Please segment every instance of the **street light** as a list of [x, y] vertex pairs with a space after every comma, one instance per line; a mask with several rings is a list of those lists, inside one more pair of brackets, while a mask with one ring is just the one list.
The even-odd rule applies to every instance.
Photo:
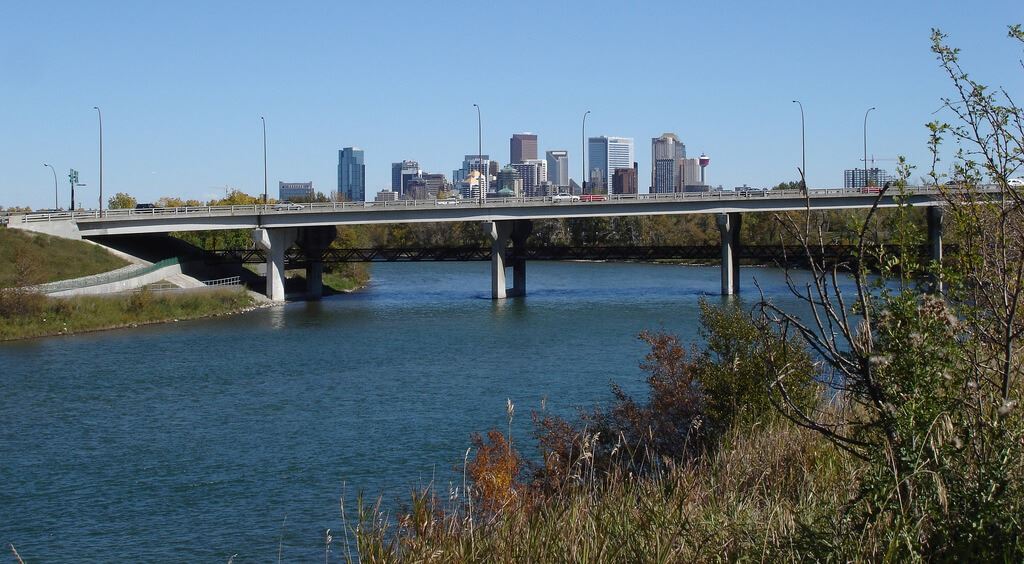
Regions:
[[864, 187], [868, 187], [868, 170], [866, 134], [866, 129], [867, 119], [869, 112], [876, 109], [875, 107], [871, 107], [865, 112], [864, 119], [864, 170], [865, 174], [864, 183]]
[[793, 100], [793, 102], [798, 104], [800, 108], [801, 118], [802, 161], [801, 176], [803, 190], [805, 195], [807, 194], [806, 173], [805, 133], [804, 110], [802, 104], [799, 100]]
[[59, 209], [58, 200], [58, 187], [57, 178], [54, 167], [44, 162], [44, 167], [49, 167], [53, 173], [55, 192], [55, 203], [54, 208], [55, 210]]
[[478, 172], [482, 174], [478, 178], [478, 187], [480, 194], [480, 204], [483, 205], [485, 200], [483, 176], [481, 169], [483, 168], [482, 155], [482, 122], [480, 106], [474, 102], [473, 106], [476, 108], [478, 116]]
[[264, 116], [260, 116], [261, 121], [263, 125], [263, 149], [264, 171], [264, 195], [263, 202], [265, 206], [268, 202], [267, 163], [266, 134], [266, 127], [265, 120]]
[[94, 109], [98, 112], [99, 126], [99, 210], [102, 214], [103, 208], [103, 147], [102, 124], [102, 114], [99, 107], [94, 106]]
[[583, 116], [582, 123], [582, 145], [581, 158], [583, 171], [581, 188], [584, 194], [586, 192], [586, 180], [587, 174], [586, 151], [586, 136], [585, 132], [586, 118], [592, 112], [588, 109]]

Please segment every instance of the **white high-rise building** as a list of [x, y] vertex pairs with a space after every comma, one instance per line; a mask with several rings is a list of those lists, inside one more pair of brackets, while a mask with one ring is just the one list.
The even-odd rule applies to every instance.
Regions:
[[683, 160], [683, 171], [682, 182], [685, 190], [685, 186], [697, 186], [701, 185], [700, 163], [698, 158], [687, 158]]
[[612, 183], [612, 178], [616, 169], [627, 169], [633, 167], [634, 157], [634, 147], [632, 138], [600, 136], [588, 138], [588, 166], [590, 178], [588, 180], [588, 193], [608, 193]]
[[565, 150], [550, 150], [546, 152], [546, 157], [548, 180], [553, 186], [560, 188], [567, 188], [569, 185], [569, 173], [568, 152]]

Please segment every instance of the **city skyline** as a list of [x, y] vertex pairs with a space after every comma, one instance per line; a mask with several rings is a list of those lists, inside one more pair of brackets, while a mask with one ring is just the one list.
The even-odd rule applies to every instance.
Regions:
[[[569, 151], [571, 180], [581, 181], [580, 126], [588, 109], [587, 137], [610, 133], [635, 139], [641, 193], [648, 189], [651, 157], [646, 140], [670, 130], [685, 141], [690, 155], [710, 155], [709, 185], [769, 185], [797, 179], [801, 158], [800, 99], [806, 112], [808, 184], [841, 187], [844, 170], [861, 167], [864, 111], [875, 106], [867, 122], [869, 157], [890, 158], [905, 154], [921, 176], [929, 165], [926, 122], [951, 116], [938, 110], [951, 91], [928, 46], [931, 27], [947, 32], [978, 79], [1019, 92], [1022, 76], [998, 71], [1020, 59], [1019, 49], [1006, 39], [1006, 25], [1021, 11], [1015, 2], [992, 2], [983, 10], [967, 10], [954, 2], [866, 3], [864, 8], [832, 4], [807, 11], [796, 5], [693, 6], [658, 2], [626, 9], [578, 2], [555, 6], [529, 1], [521, 7], [543, 9], [549, 14], [523, 35], [521, 50], [459, 34], [440, 39], [430, 29], [464, 29], [482, 19], [498, 33], [512, 26], [501, 6], [485, 6], [473, 14], [463, 5], [430, 6], [413, 3], [342, 6], [312, 4], [299, 11], [256, 1], [246, 10], [187, 2], [175, 7], [126, 3], [93, 7], [67, 2], [44, 5], [15, 4], [7, 12], [9, 25], [0, 39], [5, 88], [0, 89], [0, 111], [7, 135], [0, 138], [0, 206], [53, 207], [54, 186], [48, 163], [57, 170], [60, 206], [68, 206], [68, 169], [81, 173], [77, 199], [91, 205], [97, 201], [99, 182], [96, 106], [103, 109], [104, 197], [126, 191], [145, 203], [167, 195], [206, 200], [222, 195], [225, 187], [263, 194], [262, 115], [266, 121], [268, 182], [308, 179], [326, 192], [337, 183], [337, 150], [355, 145], [365, 150], [367, 200], [389, 184], [389, 163], [415, 157], [426, 171], [448, 172], [459, 166], [459, 156], [478, 152], [476, 103], [480, 105], [483, 153], [503, 157], [512, 133], [531, 130], [539, 136], [538, 156], [555, 148]], [[508, 88], [509, 79], [528, 72], [522, 62], [565, 52], [567, 59], [554, 83], [531, 89]], [[267, 23], [304, 31], [299, 41], [277, 42], [255, 32]], [[617, 88], [583, 88], [609, 68], [617, 68]], [[666, 73], [651, 52], [672, 52], [685, 72]], [[591, 33], [615, 21], [617, 45], [591, 41]], [[475, 52], [486, 65], [470, 77], [465, 53]], [[417, 43], [412, 50], [388, 38], [396, 35]], [[345, 76], [332, 72], [339, 57], [345, 57]], [[643, 86], [657, 77], [659, 87], [654, 97]], [[413, 84], [406, 69], [431, 79]], [[55, 31], [70, 27], [78, 30], [70, 40]], [[940, 166], [948, 166], [953, 149], [949, 143]], [[691, 21], [683, 34], [673, 22]], [[303, 88], [277, 88], [281, 84], [303, 84]], [[397, 7], [408, 17], [390, 17]]]

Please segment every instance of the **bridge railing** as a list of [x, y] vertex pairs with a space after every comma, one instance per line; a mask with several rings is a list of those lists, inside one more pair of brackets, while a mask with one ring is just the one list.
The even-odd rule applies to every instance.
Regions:
[[[386, 209], [439, 208], [445, 206], [477, 207], [536, 206], [595, 206], [633, 202], [689, 201], [712, 200], [787, 199], [804, 197], [800, 190], [764, 190], [752, 188], [731, 191], [721, 190], [694, 192], [628, 194], [612, 194], [577, 200], [555, 198], [551, 196], [488, 197], [482, 202], [473, 198], [447, 199], [402, 200], [374, 202], [323, 202], [300, 204], [261, 204], [130, 209], [59, 211], [15, 215], [16, 220], [27, 223], [52, 221], [144, 218], [161, 217], [256, 215], [291, 214], [382, 210]], [[875, 195], [862, 189], [818, 188], [808, 190], [808, 196], [815, 199]], [[937, 195], [941, 192], [934, 187], [908, 187], [906, 193], [912, 195]], [[981, 190], [993, 190], [993, 186], [983, 186]]]

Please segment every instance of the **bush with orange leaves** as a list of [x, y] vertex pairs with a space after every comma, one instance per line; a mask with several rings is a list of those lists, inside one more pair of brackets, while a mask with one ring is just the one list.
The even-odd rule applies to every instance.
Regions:
[[473, 499], [480, 511], [490, 514], [494, 514], [521, 499], [524, 493], [524, 487], [518, 480], [523, 464], [519, 454], [500, 430], [492, 429], [486, 434], [486, 439], [476, 432], [471, 438], [476, 451], [475, 458], [467, 463], [466, 471], [473, 484]]

